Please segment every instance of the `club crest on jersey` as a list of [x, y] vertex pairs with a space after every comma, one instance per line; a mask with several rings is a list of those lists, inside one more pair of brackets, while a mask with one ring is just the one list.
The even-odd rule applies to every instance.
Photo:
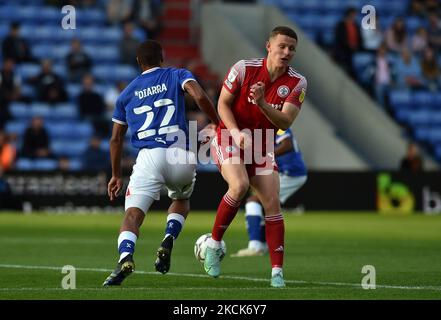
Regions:
[[228, 146], [225, 148], [226, 152], [231, 153], [235, 152], [235, 149], [237, 149], [233, 146]]
[[285, 98], [289, 95], [290, 91], [288, 87], [285, 85], [283, 85], [278, 88], [277, 93], [280, 98]]

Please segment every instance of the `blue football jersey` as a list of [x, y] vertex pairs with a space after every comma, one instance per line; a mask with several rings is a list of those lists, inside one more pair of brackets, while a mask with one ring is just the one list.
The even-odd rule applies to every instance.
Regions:
[[196, 81], [191, 72], [185, 69], [169, 68], [165, 68], [155, 67], [144, 72], [132, 81], [121, 93], [117, 100], [112, 119], [114, 122], [128, 125], [131, 135], [131, 142], [134, 147], [138, 149], [147, 148], [166, 148], [178, 142], [181, 147], [188, 148], [188, 127], [186, 121], [185, 103], [184, 94], [184, 84], [188, 81]]
[[275, 157], [277, 164], [279, 168], [279, 172], [291, 176], [303, 176], [307, 175], [307, 170], [300, 150], [298, 144], [292, 131], [289, 129], [285, 131], [279, 130], [276, 136], [276, 146], [280, 144], [282, 140], [287, 139], [292, 139], [293, 145], [293, 150], [283, 154]]

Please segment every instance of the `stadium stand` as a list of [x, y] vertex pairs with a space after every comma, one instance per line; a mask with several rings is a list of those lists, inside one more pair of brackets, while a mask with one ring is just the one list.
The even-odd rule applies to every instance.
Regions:
[[[16, 147], [20, 149], [24, 132], [30, 120], [36, 116], [43, 118], [51, 140], [51, 149], [56, 159], [46, 159], [32, 160], [19, 155], [15, 167], [21, 170], [53, 170], [59, 168], [58, 159], [66, 159], [69, 163], [68, 170], [79, 170], [83, 168], [80, 156], [87, 149], [91, 136], [95, 134], [93, 125], [90, 120], [82, 119], [78, 104], [78, 97], [82, 90], [80, 80], [73, 81], [65, 60], [71, 49], [72, 39], [78, 39], [84, 52], [91, 58], [92, 65], [90, 71], [96, 81], [93, 89], [104, 98], [107, 93], [114, 91], [121, 82], [128, 83], [137, 76], [138, 70], [134, 65], [121, 63], [120, 44], [123, 37], [123, 23], [109, 23], [106, 13], [108, 2], [103, 0], [89, 2], [93, 5], [82, 6], [81, 1], [76, 3], [76, 29], [63, 29], [60, 24], [63, 17], [60, 7], [48, 5], [45, 0], [31, 1], [22, 0], [13, 2], [0, 0], [0, 43], [9, 36], [11, 23], [19, 22], [19, 36], [30, 47], [31, 60], [23, 62], [16, 62], [14, 70], [14, 76], [19, 84], [21, 98], [10, 101], [6, 104], [10, 118], [4, 126], [6, 133], [10, 135]], [[219, 80], [201, 60], [197, 39], [197, 29], [192, 28], [193, 20], [190, 0], [162, 0], [154, 3], [162, 9], [159, 17], [161, 29], [157, 37], [164, 47], [166, 54], [166, 64], [181, 67], [192, 66], [192, 70], [204, 86], [219, 85]], [[67, 101], [53, 104], [40, 101], [38, 89], [29, 81], [41, 72], [40, 60], [50, 59], [53, 71], [60, 77], [68, 97]], [[140, 41], [145, 40], [148, 34], [139, 22], [134, 29], [134, 36]], [[128, 132], [127, 137], [128, 155], [136, 155], [136, 150], [130, 147]], [[108, 147], [107, 137], [103, 137], [103, 148]], [[0, 66], [3, 66], [4, 56], [0, 52]], [[110, 110], [106, 115], [110, 123]]]
[[[404, 18], [405, 32], [409, 49], [412, 49], [412, 41], [419, 28], [425, 29], [429, 35], [423, 47], [436, 47], [441, 34], [441, 6], [438, 1], [438, 8], [431, 8], [423, 12], [414, 12], [411, 1], [392, 0], [388, 1], [338, 0], [329, 0], [323, 1], [313, 0], [307, 1], [289, 0], [261, 0], [265, 4], [278, 7], [294, 22], [300, 26], [308, 36], [332, 56], [335, 43], [335, 26], [341, 20], [346, 9], [352, 7], [359, 11], [357, 20], [359, 26], [363, 17], [359, 9], [366, 5], [374, 6], [377, 14], [379, 27], [383, 32], [383, 41], [386, 42], [387, 31], [398, 17]], [[391, 69], [392, 84], [388, 87], [385, 108], [397, 123], [408, 130], [409, 139], [414, 139], [419, 143], [440, 162], [441, 139], [438, 133], [441, 129], [439, 119], [441, 112], [441, 51], [437, 51], [433, 67], [434, 79], [431, 84], [424, 78], [422, 63], [422, 51], [413, 52], [421, 71], [423, 83], [415, 87], [406, 86], [401, 88], [395, 85], [398, 79], [394, 79], [400, 59], [399, 53], [387, 48], [387, 60]], [[353, 54], [352, 63], [356, 81], [375, 99], [375, 95], [373, 86], [376, 66], [376, 51], [361, 49]], [[431, 40], [437, 36], [438, 40]], [[432, 33], [433, 38], [429, 38]]]

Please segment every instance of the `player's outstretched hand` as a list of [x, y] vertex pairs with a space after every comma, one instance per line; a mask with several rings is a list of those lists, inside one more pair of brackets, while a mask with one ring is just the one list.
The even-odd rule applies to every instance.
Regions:
[[123, 183], [121, 178], [112, 176], [112, 177], [108, 184], [108, 194], [110, 198], [111, 202], [112, 201], [118, 196], [120, 191], [121, 191]]
[[251, 86], [250, 89], [250, 95], [254, 101], [258, 104], [264, 99], [265, 93], [265, 85], [263, 82], [259, 81]]

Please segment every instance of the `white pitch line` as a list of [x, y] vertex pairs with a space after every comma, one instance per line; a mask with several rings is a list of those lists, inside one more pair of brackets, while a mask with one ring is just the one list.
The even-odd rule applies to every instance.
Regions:
[[[324, 286], [341, 286], [361, 288], [361, 284], [355, 283], [329, 282], [294, 280], [285, 280], [285, 283], [300, 284], [308, 284]], [[409, 290], [418, 290], [441, 291], [441, 286], [414, 286], [392, 285], [378, 285], [377, 283], [376, 288]], [[45, 270], [57, 270], [61, 271], [62, 267], [46, 266], [16, 265], [14, 264], [0, 264], [0, 268], [34, 269]], [[239, 276], [234, 276], [222, 275], [220, 279], [240, 280], [256, 282], [269, 282], [269, 279], [256, 278]], [[168, 273], [168, 275], [173, 276], [205, 278], [210, 278], [208, 275], [183, 273]], [[112, 272], [112, 269], [92, 268], [84, 268], [78, 267], [74, 269], [79, 271], [100, 272]], [[152, 272], [137, 270], [136, 273], [141, 274], [163, 276], [157, 272]]]
[[[169, 292], [171, 288], [143, 287], [114, 287], [110, 288], [96, 287], [97, 288], [89, 287], [72, 289], [54, 288], [42, 288], [31, 287], [27, 288], [0, 288], [0, 292], [11, 291], [64, 291], [66, 292], [74, 290], [75, 291], [81, 290], [82, 291], [94, 291], [117, 290], [126, 290], [130, 291], [137, 290], [144, 290], [165, 291]], [[262, 287], [233, 287], [214, 287], [173, 287], [173, 290], [193, 291], [196, 290], [225, 291], [238, 290], [242, 291], [243, 290], [251, 291], [256, 290], [262, 290]], [[306, 290], [324, 288], [321, 286], [317, 286], [315, 287], [288, 287], [283, 289], [292, 290]], [[277, 288], [267, 288], [273, 290], [280, 290]]]

